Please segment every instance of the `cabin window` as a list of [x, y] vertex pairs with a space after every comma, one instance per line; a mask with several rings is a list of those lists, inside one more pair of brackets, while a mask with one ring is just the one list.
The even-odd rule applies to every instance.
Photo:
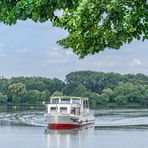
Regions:
[[84, 108], [88, 108], [89, 107], [88, 100], [83, 100], [83, 104]]
[[57, 108], [55, 107], [51, 107], [50, 110], [51, 113], [55, 113], [57, 110]]
[[53, 105], [54, 104], [58, 104], [59, 103], [59, 99], [57, 98], [53, 99], [52, 100]]
[[60, 107], [60, 112], [63, 113], [67, 113], [67, 107]]
[[80, 99], [73, 99], [72, 102], [74, 104], [80, 104]]
[[70, 104], [70, 98], [62, 98], [61, 101], [62, 104]]
[[77, 108], [77, 114], [80, 115], [80, 108]]
[[86, 108], [86, 100], [83, 100], [83, 107]]
[[72, 107], [71, 112], [71, 114], [75, 114], [80, 115], [80, 107]]

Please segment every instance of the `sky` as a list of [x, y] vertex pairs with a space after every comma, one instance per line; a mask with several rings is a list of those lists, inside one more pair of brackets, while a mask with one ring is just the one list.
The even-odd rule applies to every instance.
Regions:
[[123, 46], [118, 50], [111, 49], [107, 49], [99, 53], [92, 56], [90, 55], [83, 59], [79, 59], [79, 57], [73, 53], [71, 49], [64, 49], [60, 46], [56, 44], [56, 41], [65, 37], [69, 34], [60, 28], [53, 28], [50, 22], [40, 23], [35, 23], [29, 20], [26, 21], [20, 21], [15, 25], [11, 26], [7, 26], [0, 22], [0, 75], [8, 78], [20, 76], [38, 76], [52, 78], [58, 78], [64, 80], [66, 75], [71, 72], [82, 70], [89, 70], [103, 72], [112, 72], [124, 74], [130, 73], [134, 74], [138, 73], [142, 73], [148, 76], [148, 40], [144, 41], [145, 42], [135, 40], [131, 43]]

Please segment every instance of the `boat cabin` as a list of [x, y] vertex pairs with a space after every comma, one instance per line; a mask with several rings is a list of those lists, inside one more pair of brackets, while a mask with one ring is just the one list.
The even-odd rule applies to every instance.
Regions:
[[89, 105], [88, 98], [80, 97], [71, 97], [63, 96], [61, 97], [52, 97], [50, 98], [50, 102], [51, 103], [47, 104], [47, 112], [51, 114], [68, 114], [81, 115], [81, 114], [85, 109], [89, 109]]

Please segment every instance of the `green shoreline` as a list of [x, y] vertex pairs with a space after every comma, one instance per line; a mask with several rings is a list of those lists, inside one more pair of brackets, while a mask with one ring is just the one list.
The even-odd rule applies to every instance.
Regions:
[[[109, 105], [99, 105], [99, 106], [94, 108], [90, 107], [92, 109], [147, 109], [147, 106], [145, 106], [145, 107], [138, 104], [134, 104], [124, 105], [108, 104]], [[0, 107], [14, 107], [15, 108], [19, 107], [23, 107], [38, 108], [45, 108], [47, 107], [43, 104], [0, 104]]]
[[45, 102], [49, 101], [51, 96], [66, 96], [87, 97], [89, 98], [90, 108], [95, 108], [93, 109], [100, 108], [144, 108], [148, 107], [148, 76], [141, 74], [137, 74], [135, 75], [131, 74], [123, 75], [115, 73], [107, 73], [91, 71], [76, 71], [78, 72], [73, 72], [67, 75], [65, 81], [60, 80], [55, 78], [53, 79], [41, 77], [14, 77], [9, 79], [2, 77], [0, 79], [0, 105], [26, 105], [37, 106], [42, 105], [43, 100]]

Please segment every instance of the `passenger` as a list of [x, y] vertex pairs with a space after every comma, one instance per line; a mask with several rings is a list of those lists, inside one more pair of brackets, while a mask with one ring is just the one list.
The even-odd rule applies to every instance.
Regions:
[[72, 108], [71, 113], [74, 114], [75, 114], [75, 108]]

